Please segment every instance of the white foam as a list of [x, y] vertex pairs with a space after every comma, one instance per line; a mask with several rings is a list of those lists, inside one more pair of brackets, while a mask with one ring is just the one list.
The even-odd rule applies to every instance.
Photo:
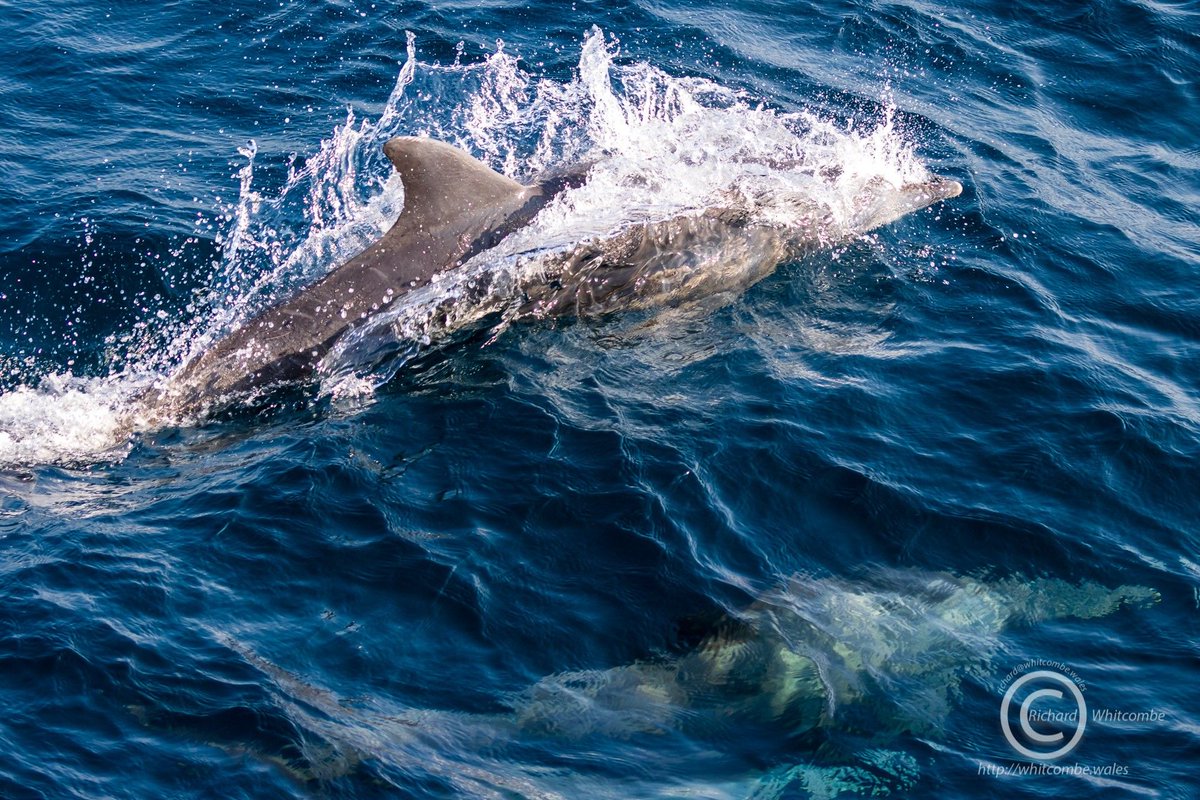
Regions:
[[35, 387], [22, 386], [0, 395], [0, 468], [41, 463], [82, 464], [123, 458], [129, 448], [129, 426], [127, 408], [139, 385], [137, 381], [106, 378], [80, 378], [67, 373], [47, 376]]

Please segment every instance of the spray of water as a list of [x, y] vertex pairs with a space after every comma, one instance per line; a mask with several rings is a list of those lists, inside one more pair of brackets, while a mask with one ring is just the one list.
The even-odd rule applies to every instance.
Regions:
[[426, 135], [459, 145], [515, 180], [529, 181], [550, 167], [587, 160], [594, 162], [588, 182], [550, 205], [527, 227], [457, 271], [402, 299], [371, 329], [350, 337], [321, 364], [328, 394], [362, 396], [394, 374], [404, 357], [363, 376], [363, 351], [385, 346], [404, 355], [435, 341], [440, 331], [462, 325], [504, 306], [534, 254], [560, 252], [588, 238], [611, 234], [633, 223], [661, 221], [742, 196], [766, 224], [788, 225], [818, 209], [834, 237], [855, 234], [856, 210], [871, 187], [919, 182], [930, 177], [889, 114], [859, 129], [806, 112], [782, 113], [741, 92], [704, 79], [673, 76], [645, 62], [622, 63], [617, 43], [595, 28], [584, 37], [576, 75], [561, 82], [531, 74], [498, 42], [494, 54], [477, 64], [421, 64], [416, 58], [414, 36], [408, 36], [407, 57], [380, 118], [359, 120], [351, 111], [312, 157], [294, 159], [282, 187], [264, 187], [256, 181], [254, 142], [243, 146], [237, 201], [218, 210], [224, 219], [221, 261], [193, 320], [155, 332], [156, 347], [136, 346], [121, 372], [96, 379], [60, 374], [0, 396], [0, 465], [91, 462], [123, 456], [133, 433], [154, 416], [139, 408], [135, 398], [238, 325], [341, 263], [385, 233], [404, 205], [403, 189], [380, 150], [391, 135]]

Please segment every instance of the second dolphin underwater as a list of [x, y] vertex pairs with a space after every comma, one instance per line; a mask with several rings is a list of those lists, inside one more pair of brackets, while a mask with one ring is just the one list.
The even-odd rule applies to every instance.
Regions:
[[[1153, 588], [1013, 576], [993, 581], [915, 570], [886, 570], [863, 580], [798, 577], [704, 627], [689, 648], [619, 666], [554, 673], [509, 696], [507, 714], [415, 709], [376, 701], [366, 709], [259, 655], [245, 643], [221, 633], [220, 641], [271, 681], [273, 706], [304, 734], [302, 752], [256, 752], [302, 781], [332, 780], [364, 767], [386, 783], [424, 773], [446, 782], [454, 796], [554, 797], [613, 796], [613, 785], [520, 760], [525, 748], [541, 741], [573, 763], [588, 762], [589, 754], [606, 752], [605, 740], [620, 740], [659, 759], [681, 758], [704, 792], [673, 784], [616, 784], [616, 796], [795, 797], [881, 796], [911, 791], [922, 772], [910, 750], [913, 740], [941, 742], [969, 684], [993, 685], [1009, 630], [1054, 620], [1100, 618], [1126, 607], [1146, 607], [1161, 600]], [[138, 707], [145, 722], [189, 730], [220, 746], [219, 736], [200, 720]], [[967, 708], [963, 713], [997, 713], [998, 693], [984, 710]], [[448, 759], [444, 753], [477, 754], [474, 760]], [[997, 730], [997, 752], [1008, 752]]]
[[[429, 139], [396, 136], [383, 146], [404, 187], [404, 207], [394, 225], [380, 240], [293, 297], [252, 318], [181, 367], [148, 399], [170, 413], [199, 414], [265, 389], [310, 378], [322, 358], [347, 334], [395, 304], [399, 298], [459, 268], [528, 224], [557, 196], [588, 181], [587, 166], [565, 170], [527, 186], [501, 175], [457, 147]], [[933, 177], [926, 181], [893, 187], [878, 179], [856, 202], [851, 221], [836, 225], [817, 207], [790, 226], [755, 218], [753, 202], [733, 191], [724, 203], [662, 221], [638, 223], [545, 257], [516, 288], [524, 312], [533, 317], [600, 314], [622, 307], [684, 301], [756, 282], [780, 264], [879, 227], [909, 213], [960, 194], [962, 186], [956, 181]]]

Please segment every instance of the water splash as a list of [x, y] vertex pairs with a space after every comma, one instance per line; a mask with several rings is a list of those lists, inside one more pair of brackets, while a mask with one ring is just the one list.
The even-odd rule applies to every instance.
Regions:
[[116, 378], [85, 378], [63, 373], [46, 376], [37, 386], [22, 386], [0, 395], [0, 467], [50, 463], [74, 466], [124, 458], [130, 448], [130, 429], [126, 410], [140, 389], [143, 381], [124, 376]]
[[618, 45], [594, 28], [583, 43], [577, 76], [571, 82], [533, 81], [501, 47], [483, 65], [450, 68], [473, 85], [470, 104], [439, 119], [438, 104], [418, 87], [416, 112], [431, 136], [454, 141], [517, 180], [531, 180], [544, 168], [580, 160], [592, 163], [587, 184], [557, 198], [528, 226], [456, 271], [417, 291], [342, 339], [321, 365], [326, 381], [335, 386], [365, 365], [381, 383], [391, 378], [410, 356], [448, 332], [498, 311], [508, 313], [501, 326], [513, 318], [517, 287], [535, 278], [543, 259], [588, 239], [610, 235], [637, 223], [661, 221], [720, 205], [746, 204], [761, 223], [791, 229], [818, 219], [831, 244], [865, 230], [864, 212], [882, 192], [931, 177], [896, 124], [894, 110], [887, 106], [882, 122], [855, 128], [806, 112], [782, 113], [738, 92], [703, 79], [674, 77], [644, 62], [620, 66]]
[[[224, 221], [221, 262], [191, 320], [134, 337], [130, 358], [119, 374], [89, 380], [63, 374], [0, 396], [0, 465], [97, 460], [122, 451], [138, 422], [137, 396], [239, 324], [317, 278], [374, 241], [392, 225], [403, 204], [403, 188], [380, 151], [392, 135], [426, 135], [458, 144], [513, 179], [528, 181], [552, 166], [594, 160], [588, 184], [556, 200], [530, 225], [458, 271], [401, 300], [374, 324], [349, 336], [321, 364], [327, 394], [361, 396], [396, 373], [410, 356], [435, 342], [442, 332], [506, 307], [530, 254], [554, 252], [638, 222], [660, 221], [738, 197], [747, 198], [764, 223], [786, 225], [817, 208], [838, 235], [851, 235], [863, 196], [881, 183], [894, 187], [930, 177], [892, 115], [858, 126], [826, 119], [807, 111], [781, 112], [744, 93], [701, 78], [673, 76], [648, 63], [622, 60], [618, 42], [594, 27], [583, 39], [576, 76], [565, 82], [534, 76], [499, 41], [495, 52], [479, 64], [423, 64], [417, 61], [414, 36], [408, 34], [407, 58], [378, 120], [360, 119], [351, 111], [312, 157], [293, 157], [282, 187], [263, 186], [256, 173], [257, 146], [251, 141], [239, 150], [244, 161], [233, 176], [240, 188], [236, 202], [218, 209]], [[394, 357], [364, 374], [362, 364], [379, 364], [381, 351]]]

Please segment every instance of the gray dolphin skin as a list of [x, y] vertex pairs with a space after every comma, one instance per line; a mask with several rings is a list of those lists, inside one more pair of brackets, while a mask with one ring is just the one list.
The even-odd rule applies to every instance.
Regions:
[[455, 267], [499, 242], [510, 232], [528, 223], [555, 194], [584, 180], [584, 174], [566, 175], [527, 187], [499, 174], [452, 145], [426, 139], [396, 136], [384, 145], [384, 151], [402, 180], [405, 194], [403, 211], [392, 227], [380, 240], [289, 300], [268, 310], [236, 330], [188, 364], [172, 378], [158, 398], [182, 408], [194, 408], [263, 387], [304, 379], [337, 339], [408, 291], [428, 284], [436, 274]]
[[[256, 391], [311, 377], [318, 362], [346, 332], [361, 325], [407, 293], [460, 266], [527, 224], [558, 194], [586, 182], [587, 168], [567, 170], [531, 186], [519, 184], [451, 145], [423, 138], [395, 137], [383, 146], [404, 186], [404, 207], [395, 224], [380, 240], [292, 298], [256, 316], [185, 365], [154, 394], [154, 403], [187, 413], [209, 410]], [[852, 227], [833, 236], [818, 216], [795, 228], [756, 223], [752, 205], [743, 201], [659, 222], [633, 225], [609, 237], [585, 242], [563, 253], [547, 258], [517, 287], [524, 297], [521, 312], [533, 317], [606, 313], [620, 307], [682, 301], [723, 290], [742, 288], [764, 277], [778, 265], [813, 249], [883, 225], [901, 216], [962, 192], [960, 183], [935, 177], [932, 181], [874, 193], [856, 212]]]
[[893, 187], [877, 177], [857, 196], [849, 223], [834, 224], [827, 210], [815, 204], [798, 212], [796, 224], [785, 225], [764, 222], [755, 215], [756, 201], [736, 193], [730, 196], [726, 205], [661, 221], [634, 225], [608, 238], [588, 242], [542, 261], [535, 280], [522, 283], [526, 311], [535, 317], [603, 314], [619, 309], [682, 303], [723, 292], [743, 291], [768, 275], [778, 266], [857, 235], [861, 235], [942, 200], [958, 196], [963, 189], [959, 182], [934, 176], [929, 181]]

